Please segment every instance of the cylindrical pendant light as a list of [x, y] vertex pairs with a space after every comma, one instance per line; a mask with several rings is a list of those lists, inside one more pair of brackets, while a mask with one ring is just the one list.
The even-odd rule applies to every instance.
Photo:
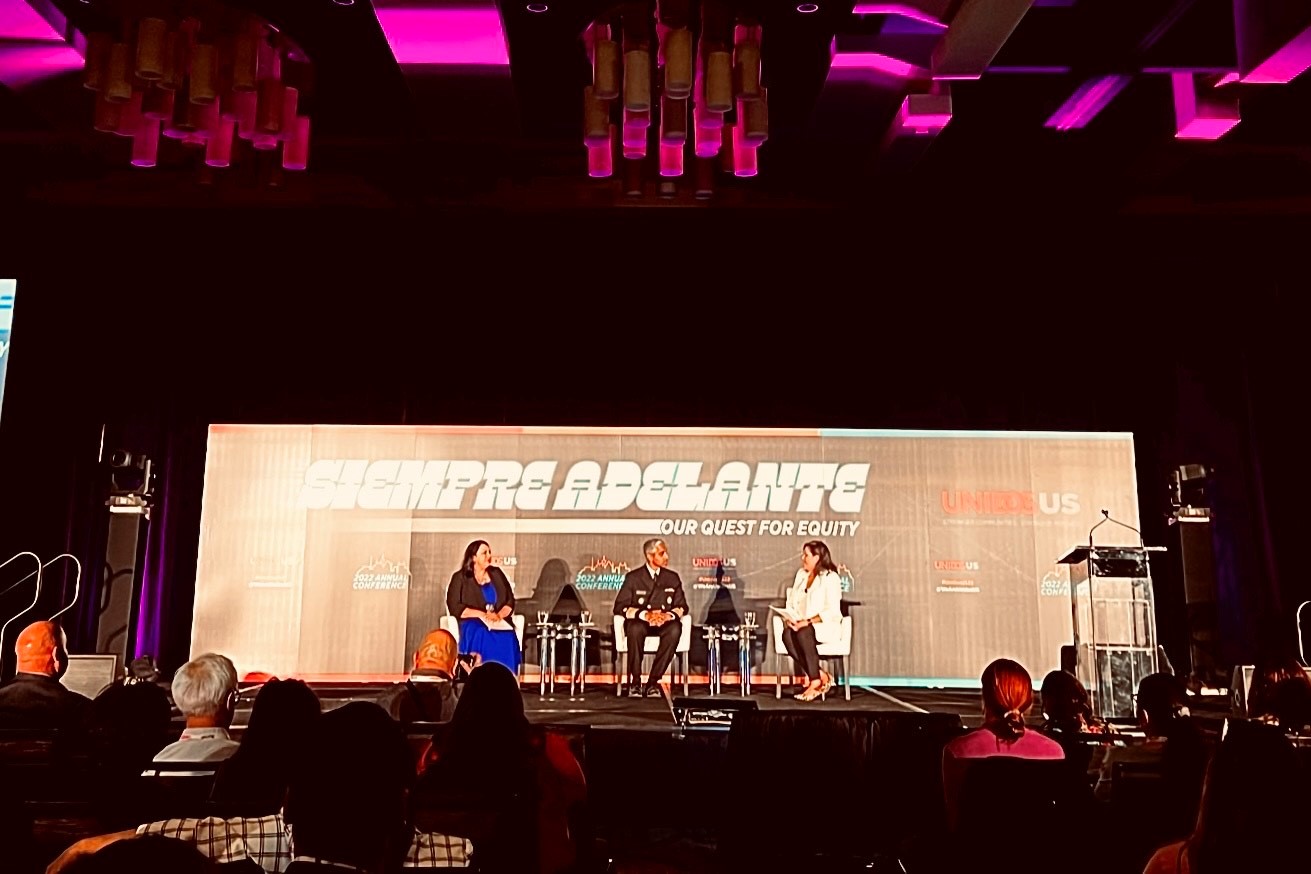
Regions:
[[255, 25], [246, 24], [234, 39], [233, 55], [232, 88], [237, 91], [252, 91], [256, 88], [258, 55], [262, 29]]
[[609, 115], [609, 103], [596, 97], [594, 86], [585, 86], [584, 91], [584, 143], [589, 146], [610, 143], [611, 127]]
[[258, 93], [258, 102], [256, 118], [256, 133], [276, 135], [281, 132], [284, 95], [284, 87], [279, 79], [268, 78], [259, 80]]
[[612, 100], [619, 96], [621, 79], [620, 70], [620, 55], [618, 43], [608, 38], [610, 29], [605, 28], [606, 38], [597, 37], [593, 50], [593, 86], [596, 97], [602, 100]]
[[132, 166], [141, 167], [156, 167], [160, 137], [160, 121], [157, 119], [142, 117], [137, 130], [133, 138], [131, 161]]
[[589, 176], [593, 178], [607, 178], [613, 175], [614, 148], [617, 137], [617, 128], [611, 124], [609, 131], [609, 136], [605, 142], [594, 144], [588, 144], [588, 166]]
[[93, 130], [111, 133], [115, 133], [120, 125], [122, 110], [125, 104], [113, 102], [106, 99], [103, 93], [96, 95], [93, 119]]
[[252, 140], [256, 133], [256, 121], [258, 105], [258, 95], [253, 91], [233, 91], [233, 101], [235, 106], [237, 126], [237, 134], [240, 139]]
[[719, 153], [722, 140], [723, 119], [721, 115], [709, 112], [697, 107], [695, 111], [694, 146], [696, 156], [700, 158], [712, 158]]
[[737, 177], [753, 177], [757, 175], [758, 169], [756, 149], [745, 139], [743, 127], [740, 123], [732, 126], [732, 138], [733, 172]]
[[622, 144], [624, 157], [631, 159], [639, 159], [645, 157], [647, 148], [648, 129], [650, 125], [650, 118], [649, 113], [632, 111], [625, 108], [623, 114]]
[[144, 17], [137, 22], [137, 38], [135, 58], [135, 74], [140, 80], [155, 81], [162, 78], [164, 72], [167, 29], [167, 24], [162, 18]]
[[185, 61], [186, 52], [184, 47], [186, 43], [186, 34], [180, 34], [176, 31], [171, 31], [165, 36], [163, 55], [163, 68], [161, 77], [157, 84], [162, 88], [169, 90], [174, 90], [180, 85], [180, 79], [185, 78], [185, 67], [179, 65]]
[[220, 118], [217, 127], [207, 141], [205, 164], [212, 167], [230, 167], [235, 130], [235, 121], [228, 119]]
[[738, 101], [738, 124], [742, 126], [744, 139], [754, 146], [758, 146], [768, 139], [768, 111], [765, 90], [761, 89], [760, 98], [755, 100], [747, 100], [741, 97]]
[[192, 49], [191, 56], [189, 98], [192, 103], [204, 105], [213, 102], [217, 96], [217, 62], [215, 46], [209, 43], [196, 43]]
[[662, 142], [659, 148], [660, 175], [664, 177], [677, 177], [683, 175], [684, 170], [683, 161], [684, 148], [682, 144], [669, 144]]
[[649, 111], [651, 106], [651, 60], [649, 51], [640, 49], [624, 52], [624, 108], [635, 111]]
[[688, 117], [688, 101], [675, 99], [665, 96], [661, 102], [660, 138], [662, 143], [682, 145], [687, 139]]
[[106, 77], [102, 91], [106, 98], [112, 102], [126, 102], [132, 95], [131, 67], [129, 47], [126, 43], [116, 42], [111, 45], [106, 72]]
[[695, 162], [695, 180], [694, 197], [703, 200], [708, 199], [714, 194], [714, 160], [705, 158], [697, 158]]
[[142, 112], [145, 116], [163, 121], [171, 118], [173, 114], [174, 98], [175, 91], [165, 89], [156, 84], [144, 91]]
[[135, 137], [142, 126], [143, 115], [142, 110], [143, 93], [139, 91], [134, 91], [129, 99], [120, 105], [120, 121], [114, 132], [121, 136], [128, 137]]
[[284, 141], [295, 135], [297, 126], [289, 123], [288, 120], [297, 118], [299, 107], [299, 89], [291, 86], [283, 86], [283, 105], [281, 117], [283, 121], [279, 136]]
[[707, 54], [705, 62], [705, 108], [714, 112], [729, 112], [733, 107], [732, 59], [728, 51], [712, 51]]
[[670, 97], [681, 99], [689, 97], [693, 86], [693, 41], [691, 31], [685, 27], [667, 31], [664, 42], [664, 76], [665, 94]]
[[735, 97], [745, 100], [754, 100], [760, 97], [760, 46], [748, 28], [738, 28], [739, 32], [747, 30], [747, 34], [740, 34], [743, 38], [735, 46], [734, 72], [735, 88]]
[[83, 86], [91, 90], [98, 91], [104, 87], [107, 77], [110, 49], [113, 42], [112, 37], [106, 33], [92, 33], [87, 36], [86, 56], [83, 77]]
[[282, 165], [284, 169], [294, 171], [302, 171], [307, 169], [310, 138], [310, 117], [301, 115], [288, 119], [284, 119], [284, 126], [292, 128], [293, 132], [284, 144]]
[[623, 188], [626, 196], [641, 196], [643, 192], [643, 169], [641, 160], [623, 160]]

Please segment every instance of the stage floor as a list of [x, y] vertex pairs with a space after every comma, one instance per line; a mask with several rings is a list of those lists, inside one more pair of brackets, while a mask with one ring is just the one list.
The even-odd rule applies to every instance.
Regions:
[[[615, 727], [672, 731], [677, 725], [673, 703], [684, 695], [682, 684], [662, 684], [662, 698], [632, 698], [616, 696], [614, 681], [602, 674], [590, 680], [584, 692], [570, 695], [568, 683], [557, 682], [554, 692], [540, 693], [541, 685], [537, 675], [527, 675], [521, 685], [527, 717], [534, 723], [576, 727]], [[801, 712], [886, 711], [953, 713], [959, 715], [965, 728], [977, 727], [982, 721], [979, 690], [852, 684], [850, 701], [844, 698], [842, 687], [838, 685], [825, 699], [807, 703], [792, 698], [795, 688], [784, 685], [781, 698], [776, 699], [773, 678], [768, 676], [753, 685], [749, 698], [760, 710], [779, 709]], [[327, 710], [354, 700], [374, 700], [390, 683], [383, 680], [364, 682], [310, 682]], [[704, 676], [692, 678], [688, 697], [699, 704], [713, 701], [742, 702], [738, 684], [723, 683], [720, 695], [710, 696]], [[1194, 696], [1189, 701], [1194, 717], [1221, 720], [1230, 713], [1227, 696]], [[256, 688], [243, 692], [233, 726], [238, 732], [245, 727]], [[1029, 720], [1034, 725], [1043, 720], [1037, 691]]]
[[[557, 683], [554, 692], [541, 693], [539, 679], [529, 676], [522, 684], [526, 715], [533, 723], [580, 727], [585, 726], [669, 730], [676, 728], [674, 700], [684, 697], [682, 684], [662, 684], [662, 698], [633, 698], [616, 696], [614, 682], [589, 682], [584, 692], [570, 695], [567, 683]], [[877, 687], [852, 685], [850, 701], [845, 700], [841, 686], [835, 687], [825, 699], [807, 703], [793, 699], [794, 686], [783, 686], [782, 697], [776, 699], [773, 681], [764, 684], [754, 683], [749, 698], [760, 709], [782, 709], [802, 712], [890, 710], [894, 711], [958, 713], [968, 728], [981, 722], [978, 690]], [[389, 684], [382, 682], [356, 682], [344, 683], [310, 682], [327, 710], [354, 700], [372, 700]], [[738, 685], [723, 684], [720, 695], [711, 696], [702, 677], [690, 684], [688, 697], [698, 704], [720, 701], [734, 703], [743, 701]], [[253, 691], [243, 694], [233, 727], [239, 730], [247, 724]]]

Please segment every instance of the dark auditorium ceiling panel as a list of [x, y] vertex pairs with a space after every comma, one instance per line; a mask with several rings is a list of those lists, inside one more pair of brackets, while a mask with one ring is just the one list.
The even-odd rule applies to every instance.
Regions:
[[[515, 209], [633, 206], [782, 206], [931, 203], [1066, 200], [1114, 210], [1241, 211], [1280, 200], [1282, 211], [1306, 211], [1310, 156], [1311, 5], [1295, 0], [920, 0], [798, 3], [793, 0], [498, 0], [0, 0], [0, 158], [10, 170], [0, 177], [0, 197], [22, 203], [298, 203], [468, 205]], [[143, 16], [176, 22], [217, 5], [259, 17], [306, 61], [299, 110], [313, 121], [308, 172], [285, 172], [241, 139], [230, 168], [205, 170], [200, 140], [161, 139], [157, 167], [129, 167], [132, 138], [92, 131], [96, 95], [82, 86], [81, 60], [92, 32], [128, 34]], [[729, 46], [745, 32], [759, 34], [760, 82], [768, 96], [767, 139], [749, 144], [759, 172], [748, 178], [720, 171], [698, 178], [689, 129], [680, 177], [659, 176], [659, 120], [654, 109], [639, 183], [615, 151], [612, 177], [592, 180], [584, 140], [583, 93], [594, 77], [591, 50], [597, 34], [614, 33], [625, 51], [645, 39], [657, 59], [668, 22], [688, 24], [703, 61], [727, 25]], [[619, 129], [622, 113], [614, 102], [606, 109]], [[731, 110], [715, 123], [733, 124], [742, 110]], [[714, 194], [698, 200], [693, 190], [709, 185]]]

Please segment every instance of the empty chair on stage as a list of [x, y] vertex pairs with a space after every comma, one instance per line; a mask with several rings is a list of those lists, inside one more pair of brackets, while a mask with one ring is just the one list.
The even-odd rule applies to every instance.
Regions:
[[453, 574], [447, 589], [447, 607], [450, 614], [458, 620], [459, 644], [462, 652], [480, 656], [482, 662], [499, 662], [517, 674], [521, 660], [519, 638], [510, 620], [515, 608], [515, 597], [504, 571], [492, 564], [492, 552], [487, 541], [475, 540], [466, 547], [460, 569]]

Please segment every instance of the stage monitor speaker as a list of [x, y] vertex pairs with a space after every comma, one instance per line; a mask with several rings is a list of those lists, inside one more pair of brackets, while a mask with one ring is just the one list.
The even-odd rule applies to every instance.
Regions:
[[1077, 674], [1077, 651], [1073, 644], [1060, 646], [1060, 670], [1072, 674]]
[[715, 698], [696, 698], [679, 696], [674, 698], [672, 704], [675, 721], [681, 730], [695, 730], [728, 731], [734, 718], [739, 712], [759, 710], [758, 703], [751, 699]]
[[1221, 685], [1227, 677], [1219, 676], [1225, 669], [1221, 663], [1218, 602], [1212, 523], [1209, 519], [1178, 522], [1175, 527], [1178, 533], [1182, 571], [1190, 673], [1209, 685]]
[[129, 659], [135, 631], [134, 624], [149, 523], [145, 516], [110, 512], [109, 516], [103, 569], [104, 581], [97, 606], [97, 625], [96, 652], [115, 655], [120, 665], [126, 664]]
[[94, 698], [108, 686], [115, 682], [119, 676], [118, 668], [119, 662], [116, 654], [99, 654], [70, 655], [68, 669], [59, 681], [63, 686], [88, 698]]

